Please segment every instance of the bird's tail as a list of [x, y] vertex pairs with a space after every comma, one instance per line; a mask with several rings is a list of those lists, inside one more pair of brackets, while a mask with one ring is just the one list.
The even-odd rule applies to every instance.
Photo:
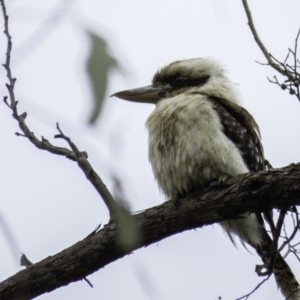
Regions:
[[[281, 255], [281, 254], [273, 250], [272, 249], [272, 240], [264, 229], [262, 233], [262, 241], [260, 245], [253, 245], [257, 252], [261, 258], [264, 264], [265, 269], [271, 268], [272, 273], [273, 273], [279, 289], [285, 298], [287, 300], [300, 300], [300, 286], [297, 280], [289, 266]], [[256, 271], [259, 273], [259, 270]]]
[[[251, 213], [243, 215], [238, 219], [224, 221], [220, 224], [233, 243], [234, 243], [234, 235], [237, 235], [240, 239], [243, 245], [246, 243], [253, 247], [261, 258], [263, 262], [263, 266], [257, 266], [256, 272], [261, 276], [267, 275], [273, 273], [279, 289], [285, 298], [287, 300], [300, 300], [300, 286], [292, 271], [284, 259], [278, 251], [276, 247], [273, 246], [273, 242], [271, 238], [268, 234], [263, 224], [262, 216]], [[263, 270], [267, 270], [264, 273]]]

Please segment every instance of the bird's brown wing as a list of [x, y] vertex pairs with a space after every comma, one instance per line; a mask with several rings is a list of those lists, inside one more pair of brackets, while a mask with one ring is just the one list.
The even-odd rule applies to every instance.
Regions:
[[246, 165], [250, 171], [255, 172], [265, 170], [264, 155], [263, 147], [260, 138], [260, 132], [257, 123], [248, 111], [242, 107], [230, 101], [214, 97], [210, 97], [210, 100], [213, 104], [214, 108], [218, 113], [223, 129], [224, 134], [235, 144], [240, 151]]
[[[257, 172], [265, 169], [263, 148], [260, 139], [259, 127], [254, 119], [248, 111], [242, 107], [232, 102], [218, 98], [210, 98], [213, 104], [214, 108], [218, 112], [223, 129], [224, 134], [238, 147], [247, 166], [250, 171]], [[283, 295], [289, 299], [293, 300], [300, 299], [300, 287], [298, 281], [280, 253], [277, 253], [272, 271], [274, 274], [278, 285]], [[263, 226], [261, 230], [262, 238], [262, 243], [259, 245], [252, 245], [262, 259], [266, 267], [269, 267], [271, 258], [274, 250], [272, 247], [273, 243], [272, 240], [264, 228]], [[260, 214], [256, 214], [259, 222], [263, 224], [262, 218]], [[274, 226], [270, 212], [266, 212], [265, 214], [269, 214], [270, 219], [268, 221]]]

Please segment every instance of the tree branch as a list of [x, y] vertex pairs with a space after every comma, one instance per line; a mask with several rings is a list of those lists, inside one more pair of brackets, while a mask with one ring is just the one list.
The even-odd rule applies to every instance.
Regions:
[[285, 76], [287, 76], [289, 75], [286, 70], [281, 67], [281, 66], [274, 62], [272, 55], [269, 52], [261, 40], [257, 32], [253, 21], [251, 12], [248, 5], [247, 0], [242, 0], [244, 8], [245, 11], [248, 19], [248, 24], [250, 28], [254, 38], [259, 47], [266, 58], [268, 62], [268, 64], [280, 73]]
[[56, 138], [60, 138], [65, 140], [69, 145], [72, 150], [72, 152], [75, 156], [75, 160], [80, 168], [82, 170], [86, 177], [92, 184], [98, 193], [102, 198], [108, 209], [110, 213], [110, 217], [116, 217], [116, 213], [118, 209], [117, 206], [119, 205], [115, 201], [113, 197], [99, 176], [88, 161], [88, 156], [86, 152], [81, 152], [78, 148], [72, 141], [71, 139], [64, 134], [60, 128], [57, 122], [57, 129], [60, 133], [54, 137]]
[[112, 221], [99, 231], [94, 233], [67, 249], [30, 266], [4, 281], [0, 285], [0, 300], [7, 300], [32, 299], [44, 293], [49, 292], [68, 284], [82, 279], [109, 264], [129, 254], [138, 249], [160, 241], [172, 235], [188, 230], [208, 225], [228, 219], [236, 218], [240, 215], [247, 212], [259, 212], [268, 211], [273, 208], [286, 209], [294, 205], [300, 205], [300, 164], [293, 164], [287, 167], [256, 173], [247, 173], [228, 180], [226, 183], [220, 184], [215, 183], [204, 189], [192, 193], [181, 199], [179, 207], [175, 207], [173, 201], [168, 201], [131, 217], [139, 230], [139, 239], [125, 249], [119, 241], [118, 235], [123, 226]]
[[[297, 57], [297, 53], [298, 41], [300, 33], [300, 28], [299, 28], [295, 41], [294, 51], [288, 48], [288, 53], [283, 63], [275, 58], [267, 49], [261, 40], [257, 32], [253, 21], [251, 12], [248, 5], [247, 0], [242, 0], [245, 12], [246, 12], [249, 27], [250, 27], [252, 34], [257, 44], [266, 58], [268, 62], [267, 64], [261, 64], [264, 65], [270, 65], [270, 66], [288, 79], [281, 83], [277, 80], [276, 76], [274, 76], [274, 81], [268, 78], [269, 82], [276, 84], [284, 90], [288, 90], [291, 95], [295, 95], [300, 102], [300, 75], [299, 71], [300, 63]], [[293, 56], [292, 66], [287, 63], [291, 53], [292, 58]]]

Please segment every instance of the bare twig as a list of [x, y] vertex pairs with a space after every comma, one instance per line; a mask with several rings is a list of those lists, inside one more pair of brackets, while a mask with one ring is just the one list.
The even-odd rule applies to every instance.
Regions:
[[267, 270], [265, 274], [259, 274], [260, 276], [269, 274], [270, 276], [273, 272], [273, 269], [275, 264], [277, 253], [278, 255], [278, 242], [283, 224], [284, 224], [284, 221], [287, 210], [286, 209], [282, 209], [281, 208], [280, 213], [276, 226], [276, 227], [273, 233], [273, 240], [271, 248], [271, 255], [269, 263], [267, 267]]
[[92, 289], [93, 287], [93, 286], [91, 282], [85, 277], [85, 278], [82, 279], [85, 281]]
[[20, 261], [20, 265], [26, 267], [26, 268], [34, 264], [27, 258], [27, 256], [23, 253], [21, 253]]
[[297, 90], [297, 94], [299, 97], [300, 93], [299, 87], [300, 85], [300, 75], [297, 71], [298, 63], [299, 65], [299, 60], [297, 58], [297, 53], [298, 41], [300, 34], [300, 27], [299, 30], [295, 40], [295, 45], [294, 56], [294, 74], [296, 81], [295, 83], [294, 81], [294, 86], [295, 86]]
[[9, 32], [8, 17], [4, 0], [0, 0], [0, 2], [4, 19], [4, 33], [7, 39], [7, 46], [5, 63], [3, 65], [6, 71], [8, 82], [6, 85], [9, 95], [9, 102], [8, 97], [4, 97], [4, 102], [12, 111], [13, 118], [17, 120], [22, 133], [16, 133], [16, 135], [25, 137], [34, 145], [39, 149], [45, 150], [53, 154], [62, 155], [74, 161], [76, 161], [81, 169], [103, 199], [112, 217], [114, 210], [117, 206], [112, 196], [101, 179], [91, 166], [87, 159], [87, 154], [84, 152], [80, 152], [75, 144], [67, 137], [63, 134], [58, 125], [57, 128], [60, 133], [56, 138], [62, 138], [67, 141], [72, 150], [65, 148], [52, 145], [48, 140], [43, 137], [39, 140], [34, 133], [30, 130], [25, 122], [27, 116], [26, 112], [19, 114], [17, 107], [18, 102], [16, 99], [14, 91], [16, 80], [13, 76], [10, 66], [12, 47], [12, 39]]
[[300, 258], [298, 254], [299, 254], [299, 250], [295, 249], [294, 249], [293, 245], [290, 251], [293, 255], [294, 253], [294, 255], [297, 259], [299, 263], [300, 262]]
[[282, 209], [280, 212], [280, 214], [277, 222], [275, 231], [272, 246], [272, 248], [277, 250], [278, 246], [278, 240], [280, 236], [281, 231], [284, 221], [287, 210], [286, 209]]
[[290, 237], [285, 240], [278, 250], [280, 252], [284, 249], [286, 245], [289, 245], [290, 243], [294, 238], [296, 234], [299, 229], [300, 223], [299, 217], [297, 216], [296, 226], [294, 226], [294, 229]]
[[245, 295], [241, 297], [236, 299], [236, 300], [240, 300], [244, 299], [246, 300], [257, 290], [269, 279], [272, 274], [269, 274], [266, 278], [261, 281], [252, 291]]
[[72, 152], [75, 156], [75, 160], [78, 164], [78, 165], [84, 173], [86, 177], [92, 184], [102, 198], [106, 205], [109, 210], [111, 218], [113, 216], [117, 205], [113, 197], [101, 179], [95, 171], [89, 162], [87, 153], [79, 151], [78, 147], [73, 143], [71, 139], [64, 134], [60, 128], [57, 122], [57, 129], [60, 134], [56, 135], [55, 134], [55, 138], [61, 138], [65, 140], [69, 145], [72, 150]]
[[[296, 234], [299, 229], [300, 222], [298, 213], [296, 207], [294, 207], [294, 211], [291, 216], [293, 221], [294, 228], [293, 232], [289, 238], [285, 227], [286, 226], [283, 227], [284, 235], [285, 242], [283, 244], [280, 248], [280, 252], [281, 251], [287, 246], [287, 251], [283, 257], [286, 258], [290, 253], [294, 254], [294, 255], [300, 263], [300, 258], [298, 254], [300, 253], [299, 249], [295, 248], [300, 244], [300, 242], [297, 243], [292, 245], [291, 242], [294, 238]], [[294, 216], [294, 214], [296, 216], [296, 220]]]
[[[295, 40], [295, 45], [294, 50], [289, 49], [286, 57], [284, 61], [282, 62], [275, 58], [267, 49], [261, 40], [256, 30], [252, 17], [251, 12], [248, 5], [247, 0], [242, 0], [243, 4], [248, 20], [248, 24], [251, 30], [253, 36], [257, 44], [266, 58], [268, 63], [267, 64], [261, 63], [259, 64], [264, 65], [268, 65], [275, 69], [278, 72], [288, 78], [284, 83], [280, 83], [274, 75], [276, 81], [273, 81], [268, 78], [269, 82], [276, 84], [282, 88], [283, 90], [287, 89], [291, 95], [296, 95], [300, 102], [300, 73], [296, 70], [300, 67], [299, 60], [297, 57], [297, 51], [298, 41], [300, 34], [300, 27]], [[293, 64], [292, 66], [287, 63], [290, 56], [294, 57], [293, 58]]]
[[[66, 156], [71, 158], [74, 157], [73, 152], [65, 148], [57, 147], [53, 146], [50, 142], [44, 139], [39, 140], [34, 134], [34, 133], [30, 131], [25, 122], [27, 115], [25, 112], [19, 115], [17, 107], [18, 101], [16, 101], [14, 90], [16, 80], [13, 76], [10, 66], [12, 46], [12, 39], [9, 32], [8, 21], [9, 18], [7, 14], [5, 5], [4, 0], [0, 0], [0, 3], [2, 7], [2, 11], [4, 19], [4, 33], [7, 39], [7, 43], [6, 58], [5, 62], [2, 66], [5, 68], [9, 84], [6, 84], [9, 95], [9, 102], [7, 96], [4, 97], [4, 103], [13, 111], [13, 116], [17, 121], [21, 130], [24, 134], [24, 136], [30, 140], [37, 148], [48, 151], [54, 154]], [[18, 133], [17, 135], [23, 135]]]
[[[33, 263], [29, 260], [25, 254], [21, 253], [20, 264], [20, 265], [25, 267], [26, 268], [27, 268], [33, 265], [35, 263]], [[93, 286], [91, 282], [85, 277], [83, 279], [92, 289], [93, 287]]]
[[269, 64], [270, 65], [280, 73], [285, 76], [287, 75], [284, 69], [273, 61], [271, 54], [268, 51], [259, 37], [259, 36], [254, 25], [254, 23], [252, 17], [251, 12], [248, 5], [247, 0], [242, 0], [243, 4], [248, 20], [248, 24], [250, 28], [254, 38], [256, 42], [260, 48], [267, 60]]
[[271, 231], [273, 238], [272, 244], [270, 248], [271, 253], [269, 261], [263, 265], [257, 265], [255, 270], [259, 277], [260, 276], [264, 276], [272, 274], [278, 252], [278, 242], [284, 221], [287, 210], [288, 209], [282, 209], [281, 208], [279, 217], [275, 228], [274, 223], [270, 214], [268, 213], [264, 213], [264, 216], [266, 220], [269, 224], [271, 228]]

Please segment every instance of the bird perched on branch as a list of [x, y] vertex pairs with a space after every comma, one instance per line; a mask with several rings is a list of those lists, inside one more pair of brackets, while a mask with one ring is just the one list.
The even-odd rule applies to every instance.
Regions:
[[[113, 95], [119, 98], [136, 102], [152, 103], [157, 105], [146, 122], [149, 134], [149, 157], [155, 177], [159, 186], [165, 195], [175, 200], [181, 196], [210, 183], [215, 180], [222, 181], [229, 177], [248, 172], [257, 172], [265, 169], [263, 148], [260, 139], [259, 127], [248, 111], [241, 106], [239, 95], [234, 84], [229, 80], [223, 67], [219, 62], [211, 58], [197, 58], [186, 60], [176, 61], [164, 67], [155, 74], [151, 85], [140, 88], [119, 92]], [[262, 259], [266, 270], [274, 273], [278, 285], [283, 295], [291, 300], [300, 300], [299, 285], [291, 270], [281, 255], [272, 248], [272, 240], [265, 230], [261, 217], [253, 213], [248, 213], [235, 220], [222, 221], [221, 225], [231, 240], [236, 236], [244, 243], [253, 247]]]

